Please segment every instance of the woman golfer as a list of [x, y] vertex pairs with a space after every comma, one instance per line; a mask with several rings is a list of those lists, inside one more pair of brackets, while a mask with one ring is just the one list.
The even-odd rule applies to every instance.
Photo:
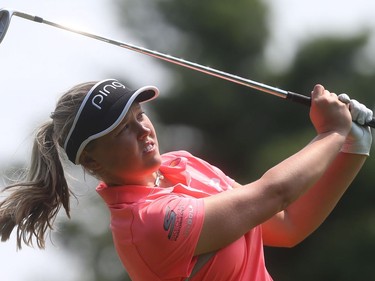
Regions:
[[141, 104], [158, 96], [158, 90], [151, 86], [132, 91], [116, 80], [108, 79], [103, 81], [78, 85], [69, 91], [60, 99], [50, 120], [38, 130], [33, 150], [31, 166], [27, 180], [6, 188], [10, 194], [0, 205], [0, 232], [2, 240], [7, 240], [13, 229], [17, 227], [18, 247], [23, 242], [29, 246], [35, 236], [39, 247], [44, 247], [45, 233], [50, 227], [61, 205], [68, 214], [70, 193], [60, 160], [62, 148], [72, 163], [81, 165], [101, 181], [96, 190], [109, 207], [111, 214], [110, 224], [116, 249], [123, 264], [133, 281], [181, 280], [234, 281], [261, 281], [272, 280], [265, 266], [263, 246], [291, 247], [302, 241], [324, 221], [357, 174], [369, 153], [372, 140], [369, 128], [352, 123], [352, 119], [361, 124], [372, 119], [372, 111], [345, 95], [338, 96], [317, 85], [313, 88], [310, 117], [317, 134], [306, 146], [268, 171], [256, 181], [241, 185], [217, 168], [185, 151], [178, 151], [160, 154], [156, 133], [151, 121], [143, 111]]

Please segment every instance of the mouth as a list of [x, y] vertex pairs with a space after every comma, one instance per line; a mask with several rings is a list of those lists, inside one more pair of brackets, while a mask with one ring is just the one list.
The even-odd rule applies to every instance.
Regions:
[[151, 142], [148, 142], [144, 148], [143, 151], [144, 153], [148, 153], [154, 151], [155, 149], [155, 144]]

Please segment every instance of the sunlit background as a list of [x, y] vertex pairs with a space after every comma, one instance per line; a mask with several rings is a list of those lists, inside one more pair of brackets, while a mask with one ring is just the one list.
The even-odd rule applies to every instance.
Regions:
[[[155, 59], [114, 46], [13, 16], [10, 27], [5, 38], [0, 46], [0, 127], [2, 132], [0, 150], [0, 172], [28, 160], [32, 140], [33, 130], [48, 117], [61, 93], [77, 83], [111, 77], [129, 77], [129, 83], [136, 87], [145, 84], [152, 84], [159, 87], [162, 95], [168, 92], [170, 85], [169, 77], [164, 68], [155, 63]], [[369, 30], [371, 37], [367, 52], [374, 52], [375, 2], [370, 0], [345, 1], [339, 0], [305, 0], [264, 0], [272, 8], [268, 20], [272, 33], [265, 51], [268, 63], [276, 73], [285, 68], [293, 57], [299, 43], [318, 34], [346, 34], [353, 35], [364, 30]], [[0, 0], [0, 7], [23, 11], [59, 23], [111, 38], [140, 45], [145, 44], [120, 21], [117, 2], [106, 0], [66, 0], [62, 1], [34, 0]], [[78, 280], [86, 273], [81, 271], [80, 260], [62, 249], [52, 236], [52, 243], [48, 243], [46, 250], [42, 251], [25, 247], [20, 251], [16, 251], [15, 237], [10, 241], [0, 244], [0, 279], [6, 281]], [[109, 231], [104, 210], [103, 222], [89, 221], [93, 216], [90, 207], [85, 205], [85, 199], [96, 196], [88, 179], [86, 190], [80, 191], [82, 203], [73, 205], [76, 220], [82, 220], [82, 224], [88, 227], [93, 224], [101, 231]], [[257, 81], [257, 76], [249, 78]]]

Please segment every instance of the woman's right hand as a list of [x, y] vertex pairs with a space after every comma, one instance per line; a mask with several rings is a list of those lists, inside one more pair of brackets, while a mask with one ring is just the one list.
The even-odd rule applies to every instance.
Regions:
[[311, 95], [311, 99], [310, 118], [318, 134], [322, 134], [334, 131], [344, 136], [348, 134], [351, 128], [351, 117], [350, 112], [348, 106], [339, 100], [336, 94], [332, 93], [327, 90], [321, 85], [317, 84], [314, 88]]

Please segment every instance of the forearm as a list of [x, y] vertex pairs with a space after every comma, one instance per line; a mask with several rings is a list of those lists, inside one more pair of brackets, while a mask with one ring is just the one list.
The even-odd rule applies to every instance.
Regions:
[[323, 176], [336, 158], [345, 137], [336, 133], [329, 133], [317, 136], [313, 141], [304, 148], [295, 154], [268, 171], [263, 177], [266, 181], [273, 182], [280, 187], [281, 191], [285, 197], [285, 208], [301, 196]]
[[205, 207], [205, 219], [195, 253], [199, 254], [220, 248], [234, 241], [252, 228], [263, 223], [279, 212], [284, 209], [308, 190], [323, 174], [335, 158], [339, 151], [344, 141], [345, 137], [335, 132], [331, 132], [326, 134], [322, 134], [317, 137], [308, 145], [298, 152], [274, 167], [267, 172], [257, 181], [250, 183], [232, 191], [220, 193], [216, 195], [208, 197], [204, 199]]
[[287, 207], [283, 212], [277, 215], [268, 222], [264, 224], [265, 233], [272, 233], [272, 228], [277, 229], [278, 233], [277, 237], [265, 235], [265, 241], [268, 245], [283, 246], [292, 246], [299, 243], [320, 226], [322, 223], [332, 211], [363, 165], [367, 157], [362, 155], [339, 153], [334, 161], [319, 180], [313, 186], [307, 193]]

